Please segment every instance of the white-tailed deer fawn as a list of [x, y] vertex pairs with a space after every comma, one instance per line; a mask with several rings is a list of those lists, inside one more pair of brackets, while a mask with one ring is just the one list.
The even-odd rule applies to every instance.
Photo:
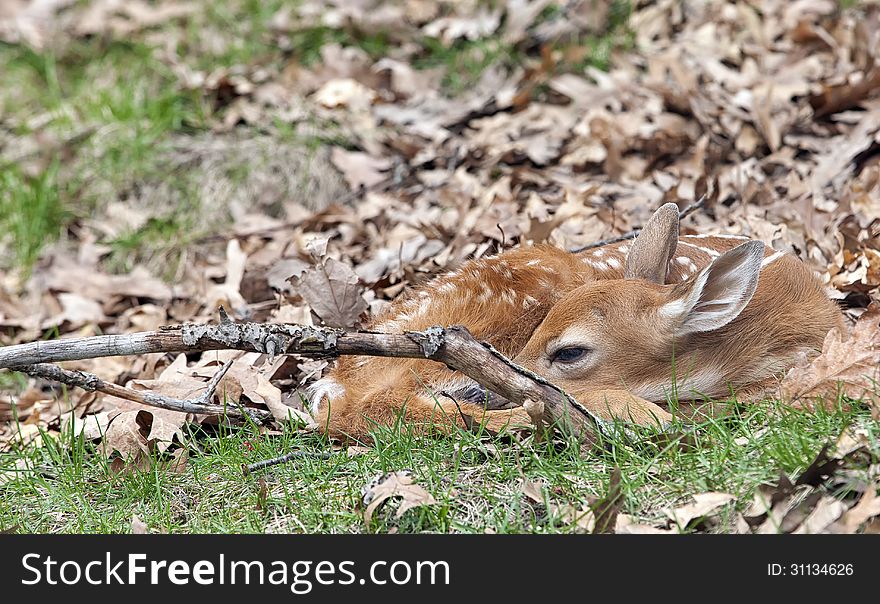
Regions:
[[[843, 323], [841, 313], [825, 294], [817, 278], [796, 258], [740, 236], [678, 236], [678, 207], [669, 203], [656, 212], [636, 239], [573, 254], [545, 245], [510, 250], [491, 258], [467, 262], [458, 270], [438, 278], [399, 301], [369, 326], [373, 330], [400, 333], [434, 326], [465, 325], [477, 339], [487, 341], [517, 363], [549, 379], [600, 416], [644, 424], [670, 421], [672, 416], [656, 402], [700, 400], [761, 389], [800, 354], [820, 349], [827, 331]], [[333, 371], [310, 388], [312, 411], [320, 427], [333, 436], [363, 439], [378, 425], [390, 425], [399, 419], [413, 425], [466, 426], [465, 416], [496, 430], [505, 425], [530, 423], [522, 409], [486, 410], [487, 392], [467, 377], [428, 360], [353, 356], [341, 358]]]

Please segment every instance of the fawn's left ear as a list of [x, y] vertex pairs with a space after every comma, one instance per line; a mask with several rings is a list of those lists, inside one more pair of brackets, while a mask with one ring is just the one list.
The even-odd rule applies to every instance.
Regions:
[[673, 290], [672, 298], [660, 308], [660, 317], [673, 320], [676, 336], [715, 330], [733, 321], [751, 300], [757, 286], [764, 254], [764, 243], [757, 241], [750, 241], [728, 251], [717, 258], [694, 279]]
[[668, 203], [660, 207], [650, 218], [632, 244], [626, 259], [624, 275], [624, 279], [640, 279], [660, 284], [665, 283], [669, 263], [676, 249], [679, 235], [679, 211], [677, 205], [673, 203]]

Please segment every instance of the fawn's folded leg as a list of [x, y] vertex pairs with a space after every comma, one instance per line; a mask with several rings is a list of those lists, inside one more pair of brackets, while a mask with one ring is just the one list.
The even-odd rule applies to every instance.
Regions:
[[774, 376], [761, 381], [732, 388], [731, 393], [724, 396], [717, 396], [700, 400], [680, 400], [674, 406], [673, 412], [678, 417], [690, 422], [698, 422], [721, 417], [729, 414], [738, 406], [775, 398], [779, 382], [778, 377]]
[[673, 418], [669, 413], [656, 404], [648, 401], [625, 390], [591, 390], [571, 393], [573, 397], [588, 409], [606, 420], [619, 420], [645, 426], [663, 426], [671, 422]]
[[395, 397], [393, 393], [377, 393], [353, 402], [345, 399], [325, 400], [316, 413], [315, 418], [320, 430], [337, 439], [370, 441], [370, 433], [380, 426], [392, 426], [401, 421], [418, 433], [433, 430], [448, 432], [454, 427], [468, 429], [481, 425], [494, 432], [498, 432], [506, 428], [525, 427], [533, 425], [528, 415], [522, 408], [498, 410], [486, 410], [483, 406], [465, 402], [459, 403], [444, 397], [430, 397], [414, 395]]

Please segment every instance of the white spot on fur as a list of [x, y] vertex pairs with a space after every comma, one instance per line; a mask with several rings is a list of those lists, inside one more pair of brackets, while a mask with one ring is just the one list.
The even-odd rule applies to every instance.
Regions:
[[770, 256], [763, 259], [761, 266], [763, 268], [774, 262], [780, 258], [785, 254], [783, 251], [778, 251]]
[[609, 269], [609, 265], [604, 262], [600, 261], [601, 262], [597, 262], [593, 265], [596, 269], [604, 271]]
[[332, 378], [323, 378], [318, 380], [307, 389], [307, 396], [310, 402], [310, 408], [312, 415], [317, 415], [325, 397], [329, 398], [331, 402], [335, 398], [342, 398], [345, 394], [345, 388]]
[[620, 269], [622, 265], [620, 261], [616, 258], [611, 257], [606, 260], [606, 261], [608, 265], [612, 268], [616, 269]]
[[677, 263], [687, 268], [689, 271], [694, 272], [698, 269], [696, 265], [691, 258], [684, 256], [679, 256], [674, 259]]
[[425, 315], [429, 308], [432, 300], [429, 298], [424, 298], [420, 304], [418, 309], [415, 312], [414, 317], [420, 317]]
[[[685, 299], [677, 299], [660, 307], [658, 313], [661, 319], [667, 319], [678, 320], [683, 317], [687, 309], [687, 307]], [[686, 281], [686, 276], [681, 279]]]
[[441, 293], [453, 293], [456, 289], [456, 284], [449, 282], [445, 283], [437, 288], [437, 291]]
[[679, 241], [678, 245], [683, 245], [689, 247], [699, 250], [711, 256], [712, 257], [716, 257], [720, 256], [720, 252], [712, 249], [692, 244], [683, 241]]
[[593, 256], [597, 257], [601, 257], [605, 254], [605, 250], [602, 248], [596, 248], [592, 253]]
[[531, 306], [538, 303], [537, 299], [530, 295], [526, 295], [523, 300], [522, 305], [523, 309], [527, 309]]
[[493, 267], [493, 270], [504, 277], [504, 278], [509, 280], [513, 278], [513, 274], [508, 265], [505, 261], [501, 261]]
[[394, 320], [387, 322], [385, 325], [386, 330], [392, 331], [396, 331], [400, 329], [401, 325], [399, 321], [395, 320]]
[[629, 246], [626, 244], [624, 244], [619, 247], [619, 251], [623, 254], [627, 254], [629, 251]]
[[540, 264], [541, 260], [539, 259], [533, 259], [535, 260], [531, 260], [526, 263], [527, 266], [535, 266]]
[[517, 296], [516, 292], [512, 289], [506, 289], [502, 294], [502, 299], [505, 303], [509, 304], [513, 304], [515, 301]]
[[721, 234], [714, 235], [706, 234], [702, 234], [698, 235], [687, 235], [686, 237], [694, 239], [715, 238], [725, 239], [742, 240], [748, 240], [751, 238], [746, 236], [741, 235]]

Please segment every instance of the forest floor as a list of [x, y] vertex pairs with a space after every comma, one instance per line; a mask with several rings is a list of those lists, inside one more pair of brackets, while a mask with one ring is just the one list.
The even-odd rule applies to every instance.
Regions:
[[[233, 427], [0, 372], [0, 531], [37, 532], [670, 532], [880, 532], [880, 396], [878, 392], [880, 264], [880, 6], [875, 2], [532, 0], [441, 2], [422, 0], [43, 1], [14, 0], [0, 11], [0, 344], [149, 330], [162, 325], [215, 320], [219, 304], [239, 319], [319, 324], [322, 301], [299, 289], [295, 278], [331, 256], [359, 277], [359, 298], [374, 315], [411, 288], [463, 262], [531, 241], [574, 248], [637, 228], [664, 201], [686, 206], [705, 192], [706, 204], [682, 223], [683, 233], [742, 233], [799, 256], [820, 275], [856, 330], [828, 343], [820, 365], [806, 361], [788, 381], [808, 404], [792, 405], [785, 398], [738, 406], [730, 416], [700, 420], [682, 441], [649, 434], [609, 440], [591, 452], [560, 436], [540, 442], [532, 433], [415, 435], [403, 425], [379, 429], [371, 446], [340, 445], [319, 435], [302, 412], [301, 389], [325, 371], [328, 363], [239, 353], [103, 358], [64, 365], [180, 398], [197, 392], [222, 360], [235, 359], [224, 396], [274, 413], [274, 425]], [[418, 488], [367, 513], [363, 497], [378, 474], [388, 481], [414, 481]], [[243, 477], [241, 466], [292, 451], [303, 451], [293, 462]], [[615, 510], [613, 527], [596, 521], [603, 502]]]

